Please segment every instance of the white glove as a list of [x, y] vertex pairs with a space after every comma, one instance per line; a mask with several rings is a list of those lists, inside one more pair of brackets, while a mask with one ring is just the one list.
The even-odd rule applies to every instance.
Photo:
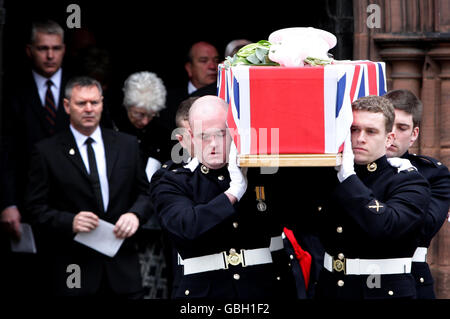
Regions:
[[345, 141], [343, 152], [342, 164], [341, 165], [336, 167], [338, 171], [337, 176], [340, 182], [342, 183], [345, 179], [354, 174], [356, 174], [354, 168], [354, 155], [352, 150], [352, 146], [351, 141], [350, 134], [349, 132]]
[[230, 188], [225, 192], [234, 196], [239, 201], [244, 194], [247, 188], [247, 177], [246, 179], [247, 168], [242, 168], [238, 167], [237, 162], [237, 150], [234, 142], [232, 142], [230, 148], [228, 169], [230, 176], [231, 181], [230, 182]]
[[414, 168], [416, 171], [417, 169], [417, 168], [413, 166], [409, 160], [407, 159], [396, 157], [392, 157], [394, 158], [389, 158], [387, 159], [390, 165], [398, 169], [398, 172], [412, 168]]

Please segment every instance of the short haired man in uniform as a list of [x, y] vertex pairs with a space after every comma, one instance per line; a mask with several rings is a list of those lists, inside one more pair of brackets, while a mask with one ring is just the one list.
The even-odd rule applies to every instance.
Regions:
[[419, 128], [422, 112], [422, 102], [409, 90], [401, 89], [389, 91], [384, 97], [391, 101], [395, 109], [395, 120], [393, 130], [395, 134], [395, 139], [393, 143], [387, 150], [387, 157], [400, 157], [408, 159], [429, 182], [431, 190], [431, 197], [425, 219], [418, 242], [418, 247], [414, 253], [411, 271], [416, 281], [417, 289], [417, 297], [421, 299], [434, 299], [435, 295], [433, 287], [433, 278], [429, 267], [426, 261], [427, 250], [433, 237], [439, 230], [443, 224], [447, 216], [450, 200], [450, 174], [448, 168], [439, 161], [431, 157], [422, 155], [411, 154], [407, 151], [414, 143], [419, 135]]
[[174, 297], [183, 298], [238, 299], [283, 298], [283, 292], [272, 261], [270, 246], [274, 214], [262, 199], [269, 194], [260, 192], [258, 201], [256, 191], [250, 190], [244, 195], [247, 188], [246, 176], [236, 164], [236, 153], [230, 154], [228, 166], [227, 160], [231, 140], [226, 127], [227, 103], [215, 96], [204, 96], [195, 101], [189, 112], [190, 133], [194, 147], [193, 159], [186, 165], [163, 174], [156, 185], [151, 186], [151, 197], [161, 221], [162, 228], [167, 232], [183, 260], [184, 272]]
[[416, 242], [426, 211], [430, 194], [428, 183], [413, 167], [401, 170], [391, 166], [386, 157], [386, 149], [393, 142], [392, 126], [394, 122], [394, 109], [389, 100], [378, 96], [369, 96], [353, 101], [353, 122], [351, 128], [351, 137], [347, 138], [344, 148], [342, 165], [338, 168], [338, 183], [317, 210], [321, 216], [320, 231], [321, 240], [325, 249], [324, 264], [318, 283], [316, 296], [319, 298], [354, 299], [413, 298], [416, 296], [415, 281], [411, 274], [411, 258], [416, 248]]

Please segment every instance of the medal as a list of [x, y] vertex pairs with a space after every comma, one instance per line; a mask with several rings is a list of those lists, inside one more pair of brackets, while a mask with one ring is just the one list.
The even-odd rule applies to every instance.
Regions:
[[264, 186], [256, 186], [255, 189], [256, 194], [257, 206], [256, 206], [258, 211], [262, 212], [266, 211], [267, 207], [266, 203], [263, 201], [265, 201], [265, 197]]

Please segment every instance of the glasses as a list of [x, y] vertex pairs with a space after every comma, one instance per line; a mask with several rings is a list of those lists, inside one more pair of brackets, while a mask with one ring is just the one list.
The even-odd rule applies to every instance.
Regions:
[[158, 113], [156, 112], [152, 112], [148, 113], [144, 112], [139, 112], [134, 110], [130, 110], [129, 112], [131, 116], [137, 120], [144, 120], [142, 119], [147, 118], [150, 120], [154, 118], [154, 117], [158, 115]]

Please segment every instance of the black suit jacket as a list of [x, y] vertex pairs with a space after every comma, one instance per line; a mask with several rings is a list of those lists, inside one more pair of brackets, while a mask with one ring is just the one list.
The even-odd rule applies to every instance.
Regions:
[[[45, 112], [41, 102], [35, 82], [31, 72], [22, 77], [20, 82], [13, 84], [9, 84], [9, 88], [5, 94], [3, 116], [3, 132], [2, 155], [5, 159], [5, 173], [2, 177], [2, 182], [4, 190], [3, 200], [1, 210], [6, 207], [12, 205], [17, 205], [21, 208], [26, 187], [26, 180], [29, 161], [33, 146], [37, 142], [47, 137], [51, 136], [49, 125], [45, 118]], [[67, 75], [63, 72], [62, 77], [57, 114], [55, 131], [58, 132], [67, 128], [69, 123], [68, 115], [65, 113], [63, 103], [63, 90], [68, 80]]]
[[[26, 208], [42, 237], [42, 252], [45, 257], [47, 269], [51, 271], [47, 281], [52, 283], [53, 291], [61, 295], [84, 295], [96, 292], [100, 285], [102, 277], [106, 278], [109, 285], [116, 293], [131, 293], [141, 290], [141, 279], [137, 253], [132, 237], [126, 240], [114, 258], [107, 257], [74, 241], [72, 227], [74, 216], [81, 211], [92, 211], [105, 221], [115, 224], [121, 215], [127, 212], [134, 212], [138, 217], [142, 225], [151, 211], [151, 206], [148, 195], [148, 184], [144, 170], [140, 163], [138, 143], [135, 137], [107, 129], [102, 129], [109, 188], [109, 202], [106, 214], [96, 212], [96, 200], [83, 162], [71, 131], [67, 130], [37, 144], [30, 166], [29, 185], [26, 201]], [[68, 289], [66, 283], [69, 274], [66, 267], [71, 264], [79, 265], [81, 270], [81, 288]]]

